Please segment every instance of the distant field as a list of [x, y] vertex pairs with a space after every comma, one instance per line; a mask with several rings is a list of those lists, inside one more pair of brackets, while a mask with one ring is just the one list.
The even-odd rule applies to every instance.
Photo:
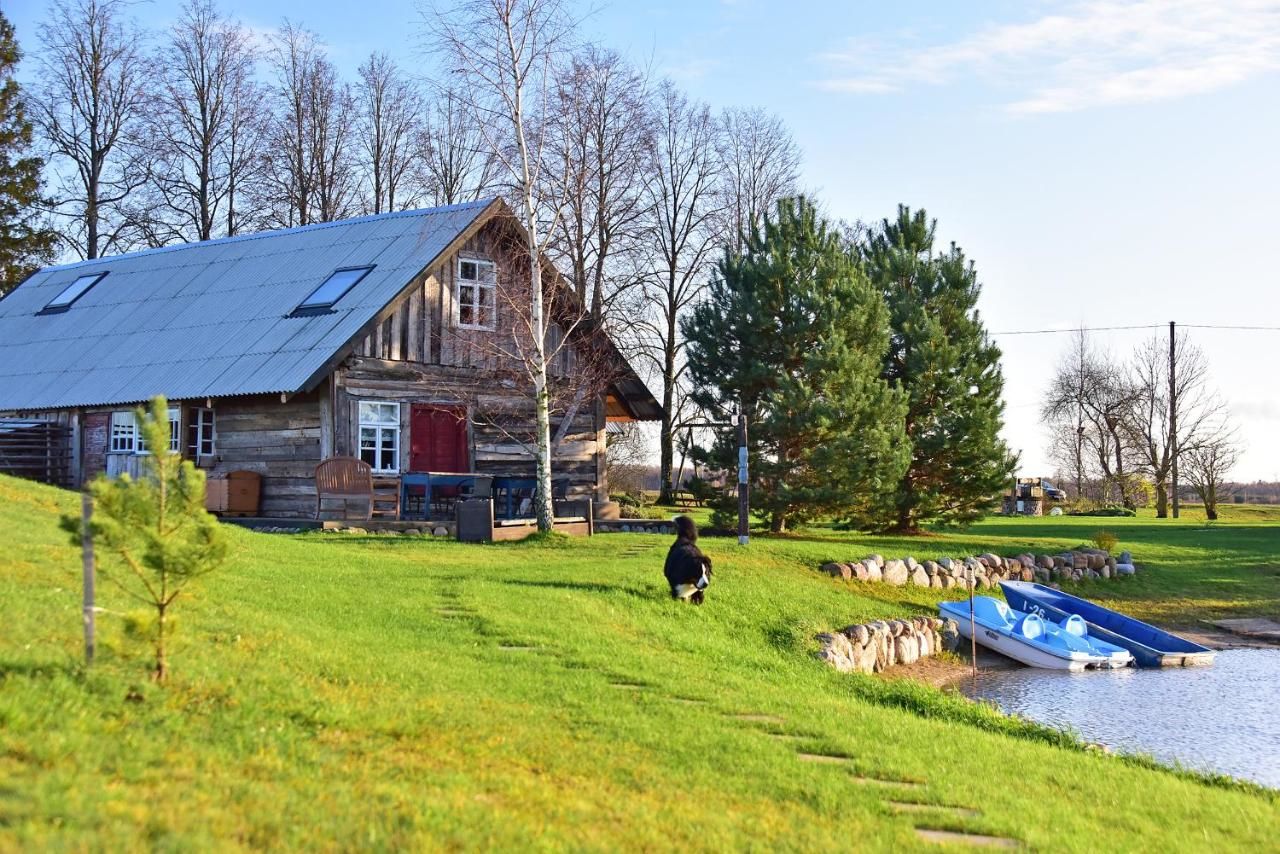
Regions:
[[56, 528], [57, 515], [78, 506], [74, 494], [0, 478], [0, 850], [309, 848], [322, 850], [412, 848], [909, 850], [922, 846], [917, 827], [992, 834], [1041, 850], [1268, 850], [1280, 836], [1280, 796], [1084, 751], [1068, 739], [924, 686], [834, 673], [811, 658], [813, 633], [865, 619], [931, 612], [943, 591], [839, 583], [814, 571], [819, 562], [880, 552], [892, 556], [1051, 551], [1077, 544], [1102, 526], [1114, 531], [1144, 569], [1136, 579], [1087, 589], [1148, 617], [1179, 623], [1207, 614], [1280, 614], [1280, 516], [1232, 505], [1228, 520], [1208, 527], [1199, 519], [993, 519], [966, 531], [908, 540], [869, 537], [819, 528], [738, 547], [731, 538], [706, 541], [718, 569], [705, 607], [670, 602], [661, 583], [667, 537], [616, 534], [563, 543], [476, 545], [387, 536], [233, 534], [235, 561], [181, 605], [171, 685], [150, 685], [145, 654], [124, 631], [130, 604], [102, 585], [102, 660], [87, 672], [79, 663], [79, 553]]

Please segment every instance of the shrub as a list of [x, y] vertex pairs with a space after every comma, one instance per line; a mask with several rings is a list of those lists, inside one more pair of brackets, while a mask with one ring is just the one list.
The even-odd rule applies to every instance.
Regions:
[[1118, 538], [1113, 532], [1103, 529], [1094, 532], [1092, 536], [1092, 540], [1096, 547], [1109, 553], [1113, 551], [1118, 542]]

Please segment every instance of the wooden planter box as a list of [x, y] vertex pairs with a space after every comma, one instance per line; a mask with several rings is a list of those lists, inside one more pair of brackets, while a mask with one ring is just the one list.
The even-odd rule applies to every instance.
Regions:
[[209, 475], [206, 485], [206, 509], [211, 512], [236, 516], [257, 516], [260, 502], [261, 477], [258, 473], [249, 471], [233, 471]]

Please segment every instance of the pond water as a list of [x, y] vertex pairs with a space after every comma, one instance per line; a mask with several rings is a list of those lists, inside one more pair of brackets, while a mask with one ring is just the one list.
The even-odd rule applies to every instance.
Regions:
[[1212, 667], [1140, 669], [1075, 673], [1031, 668], [980, 672], [976, 691], [970, 678], [962, 679], [956, 686], [972, 698], [993, 701], [1003, 710], [1046, 724], [1075, 729], [1085, 740], [1104, 744], [1119, 752], [1139, 752], [1195, 769], [1217, 771], [1280, 789], [1280, 649], [1236, 649], [1220, 651]]

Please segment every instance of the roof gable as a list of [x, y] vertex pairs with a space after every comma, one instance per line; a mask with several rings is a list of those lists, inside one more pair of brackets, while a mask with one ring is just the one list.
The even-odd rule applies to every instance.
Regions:
[[[159, 392], [176, 399], [300, 391], [340, 349], [495, 203], [486, 200], [462, 205], [387, 214], [158, 249], [41, 269], [0, 302], [0, 410], [29, 410], [139, 402]], [[324, 313], [291, 316], [298, 305], [338, 268], [369, 265], [374, 268]], [[54, 314], [38, 313], [79, 276], [97, 272], [110, 273], [65, 310]]]

